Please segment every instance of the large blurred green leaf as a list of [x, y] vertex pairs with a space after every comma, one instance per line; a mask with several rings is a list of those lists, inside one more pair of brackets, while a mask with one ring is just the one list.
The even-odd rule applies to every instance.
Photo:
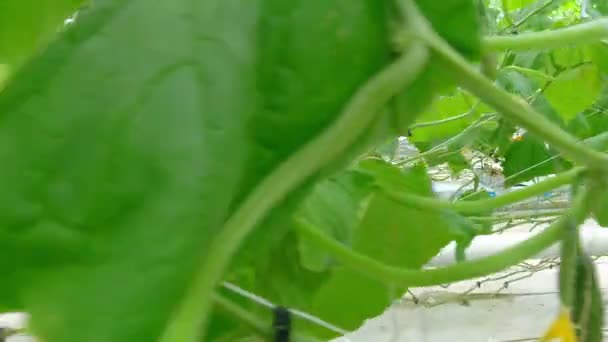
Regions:
[[4, 63], [17, 66], [29, 57], [37, 50], [45, 46], [64, 24], [65, 20], [74, 14], [76, 10], [86, 2], [85, 0], [1, 0], [0, 5], [0, 64]]
[[344, 1], [302, 2], [268, 1], [211, 1], [195, 2], [180, 0], [162, 2], [100, 0], [39, 57], [20, 70], [0, 96], [0, 189], [0, 264], [5, 277], [0, 285], [0, 303], [32, 313], [32, 329], [43, 341], [157, 341], [215, 234], [241, 201], [266, 175], [330, 124], [356, 89], [388, 61], [387, 3], [368, 0], [344, 5]]
[[600, 94], [602, 85], [596, 65], [586, 64], [575, 68], [567, 70], [557, 76], [553, 82], [546, 88], [544, 93], [547, 99], [555, 110], [567, 121], [573, 119], [577, 113], [581, 112], [593, 104]]

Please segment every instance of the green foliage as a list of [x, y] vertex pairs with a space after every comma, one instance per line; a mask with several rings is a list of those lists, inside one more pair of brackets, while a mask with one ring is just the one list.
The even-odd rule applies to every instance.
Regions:
[[[456, 49], [470, 59], [477, 59], [481, 54], [481, 29], [479, 24], [480, 20], [479, 13], [474, 1], [468, 0], [447, 0], [440, 2], [424, 0], [415, 0], [420, 10], [440, 36], [441, 36]], [[458, 12], [458, 16], [453, 14]]]
[[[475, 60], [481, 56], [481, 31], [479, 14], [473, 0], [451, 0], [438, 2], [423, 0], [415, 0], [416, 3], [434, 29], [452, 46], [470, 59]], [[394, 100], [394, 110], [399, 117], [406, 117], [408, 120], [400, 119], [398, 134], [406, 135], [406, 129], [415, 119], [414, 115], [427, 109], [435, 99], [437, 94], [452, 89], [455, 83], [454, 79], [448, 75], [447, 71], [437, 60], [434, 55], [428, 60], [429, 66], [410, 87]], [[458, 16], [452, 15], [455, 11], [459, 12]]]
[[[42, 55], [22, 70], [2, 93], [0, 103], [4, 117], [0, 127], [2, 146], [21, 146], [0, 152], [1, 164], [13, 166], [1, 169], [0, 183], [4, 190], [2, 203], [13, 203], [2, 207], [1, 262], [12, 279], [2, 283], [2, 302], [32, 312], [32, 329], [47, 341], [150, 341], [158, 338], [185, 290], [200, 259], [220, 225], [248, 192], [271, 170], [333, 120], [352, 92], [387, 60], [385, 8], [370, 0], [342, 8], [340, 2], [302, 3], [300, 20], [282, 21], [279, 28], [269, 19], [296, 10], [283, 1], [247, 4], [230, 0], [201, 6], [194, 12], [179, 1], [150, 5], [140, 0], [127, 3], [100, 1]], [[310, 29], [309, 23], [338, 9], [344, 12], [316, 29]], [[287, 65], [296, 73], [285, 73], [279, 65]], [[63, 319], [51, 322], [51, 314]], [[196, 27], [184, 17], [193, 17]], [[24, 280], [33, 286], [18, 286]]]
[[559, 74], [549, 85], [545, 90], [545, 95], [555, 110], [561, 115], [564, 120], [568, 121], [574, 118], [578, 113], [583, 111], [593, 104], [600, 94], [602, 85], [597, 68], [593, 65], [585, 64]]
[[[348, 244], [352, 242], [352, 236], [365, 210], [367, 199], [370, 195], [373, 179], [355, 170], [349, 170], [336, 177], [332, 177], [316, 185], [313, 191], [306, 199], [294, 215], [294, 219], [298, 224], [307, 225], [313, 225], [320, 228], [324, 231], [338, 240]], [[324, 271], [329, 267], [330, 255], [319, 250], [315, 245], [306, 240], [299, 240], [299, 248], [302, 265], [306, 268], [316, 272]]]
[[[440, 124], [425, 126], [413, 126], [411, 140], [415, 142], [422, 141], [433, 141], [447, 138], [459, 133], [477, 119], [481, 111], [479, 105], [475, 105], [473, 97], [461, 91], [457, 91], [454, 95], [441, 97], [432, 104], [429, 109], [420, 115], [417, 121], [423, 124], [425, 123], [430, 124], [440, 120], [446, 121]], [[451, 121], [447, 121], [457, 116], [462, 117]]]
[[543, 176], [555, 173], [561, 160], [553, 158], [556, 154], [551, 151], [541, 142], [526, 134], [521, 141], [514, 142], [510, 145], [505, 154], [505, 161], [503, 165], [504, 175], [508, 178], [507, 185], [511, 185], [516, 184], [530, 180], [536, 177]]

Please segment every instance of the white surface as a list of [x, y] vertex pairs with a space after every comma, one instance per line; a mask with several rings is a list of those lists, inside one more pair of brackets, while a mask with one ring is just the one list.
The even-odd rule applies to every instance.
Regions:
[[[459, 294], [475, 286], [476, 280], [457, 283], [447, 288], [435, 287], [412, 289], [421, 302], [417, 304], [406, 298], [402, 303], [396, 304], [379, 317], [367, 321], [361, 328], [345, 337], [333, 340], [333, 342], [413, 342], [428, 342], [463, 341], [472, 342], [495, 342], [536, 341], [547, 328], [555, 317], [559, 307], [557, 288], [557, 269], [536, 272], [532, 277], [511, 283], [505, 290], [503, 280], [483, 284], [480, 289], [475, 290], [473, 296], [488, 296], [484, 298], [470, 297], [468, 306], [456, 301], [443, 302], [447, 299], [455, 299], [449, 294]], [[608, 298], [608, 260], [601, 260], [597, 264], [600, 281], [604, 298]], [[505, 297], [492, 297], [497, 291]], [[428, 307], [424, 304], [436, 304]]]
[[[6, 313], [0, 315], [0, 327], [7, 328], [18, 329], [25, 328], [27, 324], [28, 320], [28, 316], [23, 313]], [[6, 339], [6, 342], [33, 342], [34, 340], [32, 337], [24, 335], [18, 334], [10, 337]]]
[[[332, 342], [404, 342], [408, 341], [433, 342], [456, 341], [479, 342], [513, 342], [536, 341], [554, 319], [559, 306], [556, 268], [535, 272], [512, 274], [516, 271], [521, 271], [522, 267], [515, 267], [492, 276], [451, 284], [447, 289], [440, 286], [410, 289], [420, 302], [416, 305], [408, 295], [401, 303], [394, 305], [378, 317], [369, 320], [357, 330]], [[523, 225], [502, 234], [476, 238], [467, 255], [471, 259], [479, 258], [495, 253], [530, 236], [529, 225]], [[594, 255], [608, 255], [608, 228], [602, 228], [593, 220], [587, 220], [581, 227], [584, 245], [587, 252]], [[602, 257], [596, 263], [604, 300], [608, 304], [608, 257]], [[435, 266], [453, 263], [454, 250], [447, 246], [431, 263]], [[538, 257], [558, 257], [558, 246], [556, 245], [541, 253]], [[471, 290], [472, 296], [468, 296], [469, 306], [462, 305], [462, 293]], [[477, 281], [483, 281], [481, 287], [477, 289]], [[526, 275], [528, 278], [516, 280]], [[496, 292], [501, 295], [492, 297]], [[509, 287], [504, 287], [506, 281]]]

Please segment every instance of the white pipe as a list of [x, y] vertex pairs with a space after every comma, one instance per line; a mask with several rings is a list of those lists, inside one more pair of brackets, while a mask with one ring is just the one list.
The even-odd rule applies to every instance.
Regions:
[[[539, 232], [526, 233], [528, 232], [509, 232], [508, 230], [503, 233], [490, 235], [484, 235], [476, 237], [465, 252], [467, 260], [479, 259], [499, 252], [533, 236]], [[602, 228], [592, 219], [585, 221], [581, 228], [581, 242], [587, 254], [594, 256], [599, 256], [608, 255], [608, 228]], [[453, 242], [445, 247], [426, 265], [428, 266], [443, 266], [455, 263], [455, 243]], [[535, 256], [535, 258], [551, 258], [559, 256], [559, 246], [555, 243], [554, 245]], [[542, 231], [539, 227], [538, 231]]]

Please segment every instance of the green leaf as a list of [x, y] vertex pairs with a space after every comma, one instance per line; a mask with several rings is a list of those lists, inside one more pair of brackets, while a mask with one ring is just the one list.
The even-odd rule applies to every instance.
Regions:
[[537, 51], [521, 51], [523, 52], [511, 53], [513, 58], [512, 65], [518, 66], [524, 68], [539, 69], [539, 67], [545, 54], [541, 52]]
[[589, 46], [592, 62], [597, 66], [599, 71], [604, 75], [608, 74], [608, 43], [604, 42], [599, 42]]
[[[313, 225], [339, 241], [350, 244], [355, 227], [359, 224], [364, 208], [364, 201], [371, 191], [371, 177], [367, 176], [355, 171], [347, 171], [335, 177], [330, 178], [316, 185], [314, 189], [294, 215], [295, 224]], [[302, 265], [310, 270], [320, 272], [325, 271], [329, 265], [331, 258], [327, 253], [318, 250], [316, 246], [306, 239], [300, 239], [298, 247]]]
[[268, 1], [263, 2], [221, 1], [192, 2], [183, 0], [164, 2], [100, 0], [43, 53], [20, 70], [0, 96], [0, 162], [3, 166], [0, 172], [0, 264], [7, 278], [0, 285], [0, 303], [30, 312], [33, 332], [46, 341], [156, 341], [176, 308], [217, 231], [259, 181], [330, 124], [359, 85], [388, 62], [387, 3], [368, 0], [344, 5], [344, 1], [302, 2]]
[[500, 70], [497, 80], [497, 83], [506, 90], [510, 92], [521, 96], [532, 105], [532, 107], [552, 121], [560, 126], [564, 125], [562, 118], [554, 110], [543, 95], [537, 92], [546, 81], [527, 77], [519, 70], [511, 68], [504, 68]]
[[[415, 142], [422, 141], [432, 141], [442, 139], [457, 134], [467, 127], [480, 116], [481, 109], [473, 107], [475, 99], [465, 93], [458, 91], [455, 95], [439, 97], [425, 112], [418, 116], [417, 123], [422, 125], [420, 127], [414, 126], [410, 140]], [[471, 114], [458, 119], [428, 126], [422, 126], [426, 123], [453, 118], [467, 113]]]
[[[416, 168], [404, 172], [393, 166], [378, 160], [366, 160], [360, 164], [359, 169], [376, 177], [376, 183], [379, 187], [371, 199], [361, 222], [354, 232], [352, 240], [352, 249], [389, 265], [415, 269], [421, 267], [443, 247], [454, 238], [454, 231], [445, 217], [433, 212], [415, 209], [396, 202], [383, 193], [383, 189], [397, 190], [427, 196], [433, 196], [430, 182], [424, 168]], [[392, 300], [401, 296], [406, 289], [397, 288], [347, 268], [336, 268], [326, 284], [322, 286], [313, 303], [313, 311], [321, 317], [347, 329], [353, 329], [359, 326], [365, 319], [381, 313], [390, 304]]]
[[375, 155], [390, 161], [397, 157], [397, 151], [399, 147], [399, 142], [398, 138], [393, 138], [381, 144], [372, 151]]
[[[416, 0], [416, 4], [438, 34], [443, 38], [453, 47], [467, 58], [473, 60], [479, 59], [481, 55], [481, 19], [473, 0], [446, 0], [442, 2], [422, 0]], [[428, 67], [409, 88], [395, 98], [393, 110], [398, 118], [399, 134], [405, 135], [408, 127], [415, 119], [417, 114], [425, 110], [434, 100], [437, 94], [454, 88], [455, 82], [449, 75], [449, 71], [439, 62], [436, 56], [431, 56]]]
[[[437, 33], [441, 36], [456, 49], [469, 59], [478, 59], [481, 53], [481, 19], [474, 0], [448, 0], [440, 1], [416, 0], [416, 4], [420, 10], [429, 21]], [[458, 15], [453, 14], [458, 13]]]
[[520, 68], [509, 68], [507, 67], [500, 70], [497, 81], [499, 85], [509, 92], [519, 95], [529, 102], [532, 107], [555, 123], [563, 127], [564, 126], [564, 122], [551, 106], [543, 94], [538, 91], [549, 81], [544, 73], [540, 78], [538, 74], [534, 78], [524, 76], [525, 71]]
[[565, 47], [556, 49], [551, 52], [552, 57], [551, 59], [555, 67], [559, 69], [566, 69], [575, 68], [583, 63], [591, 61], [592, 55], [590, 49], [587, 47], [577, 48]]
[[508, 11], [512, 11], [517, 10], [530, 5], [531, 4], [536, 2], [536, 0], [504, 0], [506, 1], [502, 2], [506, 4], [506, 10]]
[[48, 43], [64, 25], [64, 21], [74, 14], [77, 9], [83, 5], [84, 0], [3, 0], [0, 4], [0, 64], [4, 63], [17, 66]]
[[[476, 212], [472, 212], [465, 216], [460, 215], [446, 210], [442, 214], [449, 218], [450, 224], [455, 235], [456, 246], [455, 255], [457, 262], [465, 261], [465, 252], [473, 240], [477, 235], [490, 233], [493, 227], [492, 223], [487, 221], [475, 223], [468, 216], [486, 217], [492, 215], [493, 210], [481, 210]], [[465, 201], [470, 201], [485, 200], [491, 198], [490, 194], [484, 191], [468, 190], [458, 197], [458, 200]]]
[[523, 139], [512, 143], [509, 147], [505, 154], [505, 160], [503, 164], [503, 172], [507, 180], [504, 184], [508, 186], [530, 180], [536, 177], [543, 176], [555, 173], [558, 169], [560, 161], [557, 159], [549, 160], [556, 154], [545, 146], [543, 142], [539, 141], [528, 134], [524, 134]]
[[570, 120], [574, 118], [576, 114], [583, 111], [593, 104], [600, 94], [602, 85], [597, 68], [589, 63], [576, 68], [567, 70], [556, 77], [554, 81], [547, 87], [544, 93], [547, 99], [555, 110], [566, 120]]
[[447, 160], [448, 166], [449, 167], [451, 172], [456, 175], [460, 172], [471, 167], [470, 163], [467, 161], [462, 153], [452, 153], [454, 154], [450, 154]]
[[504, 68], [498, 73], [497, 83], [506, 90], [512, 93], [520, 95], [526, 98], [532, 96], [539, 87], [538, 83], [535, 82], [524, 76], [523, 74], [516, 70]]
[[512, 123], [503, 118], [499, 118], [495, 123], [496, 128], [485, 129], [481, 131], [477, 139], [487, 146], [481, 150], [493, 157], [500, 157], [504, 155], [512, 143], [512, 139], [513, 135], [516, 131], [516, 129]]

